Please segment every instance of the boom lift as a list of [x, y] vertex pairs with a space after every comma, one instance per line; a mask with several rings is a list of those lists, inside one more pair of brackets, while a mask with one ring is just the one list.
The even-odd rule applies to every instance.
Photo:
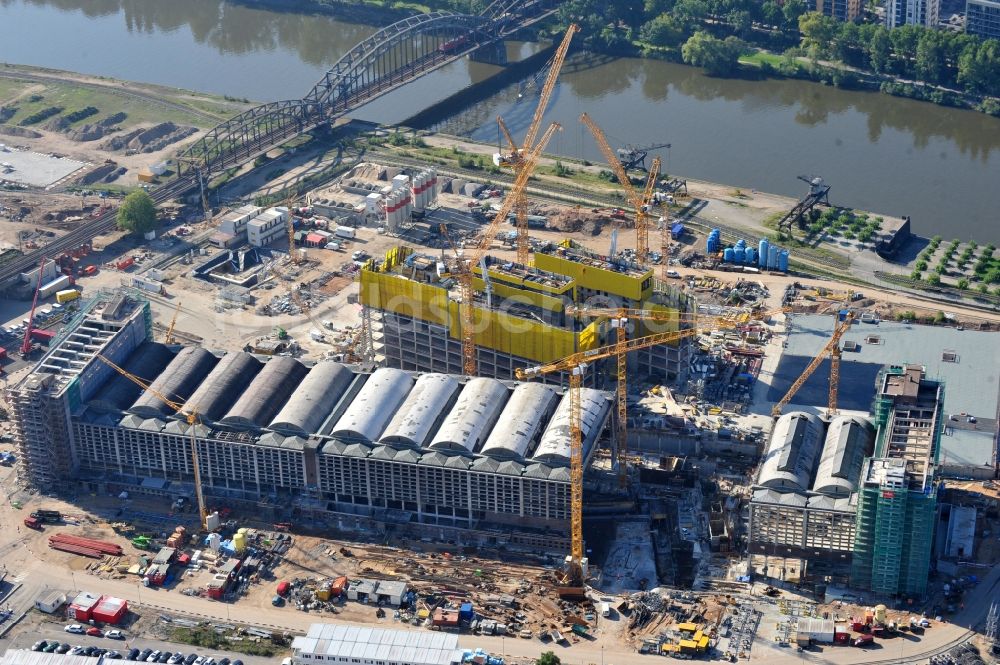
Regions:
[[[531, 122], [519, 147], [515, 141], [501, 116], [497, 117], [498, 126], [510, 147], [510, 153], [504, 154], [502, 150], [493, 156], [496, 166], [506, 166], [512, 168], [516, 179], [525, 166], [527, 156], [534, 146], [534, 142], [555, 86], [557, 78], [565, 60], [573, 36], [580, 28], [575, 24], [570, 24], [562, 41], [556, 51], [540, 94], [540, 98]], [[516, 242], [518, 263], [528, 265], [530, 247], [527, 220], [527, 200], [526, 193], [522, 191], [516, 199], [514, 209], [516, 216], [517, 238]]]
[[650, 206], [654, 187], [658, 176], [661, 163], [659, 157], [655, 157], [648, 173], [645, 188], [641, 195], [636, 192], [626, 171], [608, 142], [603, 132], [591, 119], [587, 114], [583, 113], [580, 117], [581, 122], [586, 125], [593, 135], [601, 151], [625, 190], [627, 197], [635, 210], [636, 248], [637, 260], [640, 265], [647, 265], [649, 247], [648, 240], [648, 213]]
[[196, 425], [200, 422], [196, 411], [192, 410], [187, 413], [183, 413], [184, 405], [167, 397], [158, 391], [152, 388], [148, 382], [124, 369], [103, 355], [97, 354], [99, 359], [120, 374], [141, 388], [149, 391], [175, 411], [184, 417], [189, 427], [193, 475], [201, 528], [207, 531], [207, 511], [204, 498], [201, 480], [199, 460], [197, 450], [197, 444]]
[[842, 337], [851, 326], [855, 316], [854, 312], [848, 310], [843, 321], [838, 322], [830, 339], [824, 347], [805, 368], [799, 377], [795, 380], [782, 399], [772, 407], [772, 417], [778, 418], [784, 408], [813, 373], [819, 366], [829, 352], [831, 360], [831, 367], [828, 400], [828, 414], [833, 415], [838, 414], [837, 401], [837, 396], [839, 384], [840, 362], [842, 351], [840, 347], [840, 341]]
[[473, 279], [473, 268], [488, 251], [503, 221], [511, 211], [526, 187], [530, 176], [541, 153], [555, 132], [562, 127], [556, 123], [552, 123], [529, 152], [518, 156], [524, 162], [518, 167], [514, 183], [496, 215], [483, 232], [478, 243], [467, 256], [457, 261], [456, 269], [460, 290], [461, 301], [460, 306], [462, 329], [463, 374], [474, 376], [477, 371], [477, 364], [475, 337], [475, 317]]

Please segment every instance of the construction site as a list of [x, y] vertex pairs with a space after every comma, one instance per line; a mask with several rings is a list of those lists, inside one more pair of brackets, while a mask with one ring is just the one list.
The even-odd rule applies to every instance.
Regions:
[[[151, 240], [113, 237], [42, 261], [13, 285], [22, 305], [0, 332], [6, 372], [3, 464], [17, 466], [5, 480], [25, 544], [41, 562], [92, 576], [126, 599], [137, 584], [230, 604], [302, 633], [309, 612], [346, 624], [380, 623], [470, 635], [507, 653], [504, 636], [587, 653], [645, 654], [683, 658], [769, 659], [784, 648], [866, 647], [876, 639], [908, 639], [970, 607], [998, 553], [998, 361], [996, 320], [959, 311], [930, 326], [896, 317], [909, 303], [797, 273], [786, 249], [764, 239], [722, 240], [719, 229], [690, 223], [700, 203], [675, 181], [662, 179], [658, 157], [643, 171], [634, 155], [620, 155], [586, 113], [581, 117], [617, 178], [622, 207], [600, 208], [538, 193], [547, 185], [533, 176], [557, 127], [541, 121], [575, 26], [556, 49], [531, 126], [519, 143], [498, 118], [505, 143], [492, 158], [504, 180], [474, 179], [441, 166], [367, 158], [303, 196], [237, 204], [197, 217], [202, 197], [168, 213], [170, 230]], [[811, 183], [810, 205], [822, 205], [822, 183]]]

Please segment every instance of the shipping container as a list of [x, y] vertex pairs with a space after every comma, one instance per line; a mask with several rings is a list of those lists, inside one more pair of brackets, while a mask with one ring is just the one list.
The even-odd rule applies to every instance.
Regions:
[[62, 275], [41, 286], [39, 290], [39, 298], [46, 298], [71, 285], [70, 277]]
[[80, 291], [73, 289], [67, 289], [56, 292], [56, 299], [57, 303], [64, 303], [72, 301], [80, 297]]

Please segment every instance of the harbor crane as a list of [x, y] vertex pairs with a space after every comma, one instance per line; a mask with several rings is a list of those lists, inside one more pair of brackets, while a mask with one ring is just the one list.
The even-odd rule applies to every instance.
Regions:
[[189, 428], [193, 475], [201, 529], [208, 531], [207, 511], [203, 492], [197, 448], [197, 438], [196, 425], [200, 424], [197, 412], [192, 409], [184, 413], [184, 404], [169, 398], [152, 387], [150, 383], [121, 367], [102, 354], [96, 356], [115, 371], [141, 388], [150, 392], [185, 419]]
[[[462, 334], [463, 373], [469, 376], [476, 376], [478, 364], [476, 348], [476, 324], [473, 283], [474, 269], [486, 255], [503, 221], [517, 204], [525, 189], [540, 155], [555, 132], [561, 130], [559, 123], [552, 123], [529, 151], [518, 155], [519, 164], [513, 185], [501, 205], [500, 209], [482, 233], [477, 244], [462, 258], [457, 261], [456, 271], [458, 276], [461, 300], [460, 307]], [[484, 274], [484, 280], [488, 280], [488, 276]]]
[[778, 418], [784, 408], [819, 366], [829, 353], [831, 361], [828, 400], [828, 414], [833, 415], [838, 413], [837, 397], [839, 384], [840, 364], [842, 350], [840, 346], [840, 341], [842, 337], [851, 326], [855, 316], [854, 311], [849, 311], [844, 315], [844, 319], [838, 322], [830, 339], [821, 351], [817, 354], [796, 379], [783, 397], [772, 408], [772, 417]]
[[778, 221], [777, 227], [779, 231], [791, 235], [792, 225], [796, 223], [801, 225], [804, 217], [812, 208], [819, 204], [830, 205], [828, 196], [831, 187], [825, 184], [822, 176], [810, 175], [800, 175], [796, 177], [810, 185], [807, 194], [787, 213]]
[[627, 145], [623, 148], [618, 148], [616, 152], [619, 162], [626, 171], [633, 169], [646, 170], [645, 160], [649, 152], [665, 148], [668, 150], [672, 147], [670, 143], [659, 143], [661, 144], [639, 145]]
[[[545, 81], [540, 93], [540, 97], [531, 122], [520, 145], [516, 143], [502, 118], [498, 115], [497, 123], [509, 146], [510, 152], [504, 153], [502, 148], [494, 156], [493, 160], [496, 165], [508, 167], [513, 170], [516, 179], [525, 166], [528, 155], [534, 146], [534, 142], [539, 130], [568, 51], [572, 38], [579, 28], [576, 24], [570, 24], [561, 42], [554, 55]], [[517, 262], [526, 266], [529, 260], [530, 246], [527, 217], [527, 199], [526, 192], [522, 190], [515, 202]]]
[[586, 125], [593, 135], [601, 151], [604, 155], [609, 165], [615, 173], [635, 211], [636, 248], [637, 260], [639, 264], [645, 266], [648, 261], [649, 246], [648, 239], [648, 215], [651, 205], [654, 187], [658, 176], [661, 163], [659, 157], [655, 157], [647, 175], [645, 187], [641, 195], [635, 190], [626, 171], [614, 153], [603, 132], [585, 112], [580, 117], [581, 122]]

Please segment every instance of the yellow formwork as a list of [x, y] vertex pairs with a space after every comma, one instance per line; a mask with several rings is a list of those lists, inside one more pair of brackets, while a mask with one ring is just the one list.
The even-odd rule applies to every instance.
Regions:
[[[475, 307], [476, 346], [520, 357], [539, 363], [552, 362], [579, 351], [589, 350], [600, 346], [599, 323], [593, 322], [578, 333], [514, 315], [508, 312]], [[458, 303], [449, 299], [444, 289], [404, 278], [396, 274], [362, 270], [359, 282], [359, 300], [363, 305], [448, 327], [450, 338], [461, 340], [461, 315]]]
[[[654, 270], [650, 269], [640, 275], [630, 275], [567, 259], [556, 255], [537, 252], [534, 256], [534, 266], [538, 269], [571, 277], [576, 283], [577, 287], [620, 296], [635, 301], [641, 301], [646, 299], [652, 294]], [[578, 299], [575, 295], [574, 300]]]
[[[494, 295], [500, 298], [519, 300], [540, 308], [556, 312], [562, 312], [565, 308], [565, 301], [560, 298], [508, 285], [494, 280], [491, 285]], [[473, 287], [476, 292], [485, 292], [485, 282], [479, 277], [473, 277]]]
[[[564, 284], [560, 286], [551, 286], [541, 281], [537, 281], [527, 280], [508, 273], [492, 270], [488, 270], [490, 277], [494, 285], [501, 283], [507, 284], [515, 287], [519, 293], [523, 290], [534, 291], [542, 291], [558, 295], [564, 295], [570, 292], [574, 289], [573, 281], [569, 280]], [[481, 273], [481, 268], [477, 266], [473, 266], [473, 272], [477, 274]]]

